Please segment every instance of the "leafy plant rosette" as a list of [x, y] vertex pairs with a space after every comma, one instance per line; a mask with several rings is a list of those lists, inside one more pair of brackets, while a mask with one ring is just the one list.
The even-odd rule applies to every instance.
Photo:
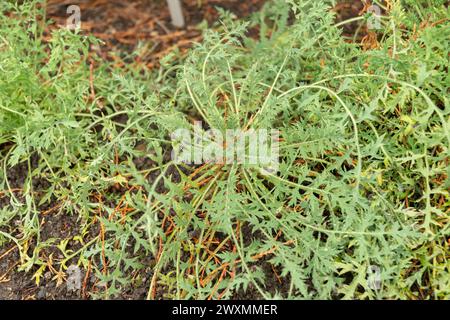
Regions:
[[[336, 24], [330, 1], [293, 0], [269, 4], [249, 22], [240, 22], [224, 11], [219, 28], [205, 31], [203, 42], [194, 46], [186, 60], [174, 61], [167, 57], [158, 73], [142, 75], [131, 66], [128, 70], [119, 70], [88, 58], [88, 38], [65, 31], [55, 32], [49, 45], [42, 44], [32, 4], [20, 6], [20, 10], [3, 4], [2, 12], [17, 10], [23, 18], [3, 16], [1, 34], [2, 83], [0, 92], [3, 187], [10, 204], [2, 208], [0, 241], [14, 241], [21, 251], [22, 270], [34, 270], [37, 281], [47, 268], [61, 280], [69, 262], [93, 269], [105, 289], [92, 296], [115, 296], [131, 283], [130, 274], [142, 269], [149, 274], [147, 298], [163, 297], [185, 299], [230, 299], [249, 289], [258, 298], [318, 299], [449, 298], [448, 240], [450, 111], [448, 97], [448, 9], [442, 1], [390, 1], [380, 5], [385, 11], [378, 30], [370, 31], [363, 44], [346, 41], [339, 28], [349, 20]], [[206, 130], [276, 130], [281, 133], [278, 171], [232, 163], [207, 163], [197, 166], [176, 163], [168, 156], [175, 145], [169, 135], [179, 128], [194, 129], [194, 121], [202, 121]], [[70, 239], [40, 239], [41, 215], [48, 210], [79, 217], [80, 233]], [[28, 174], [19, 192], [8, 182], [8, 168], [27, 162]], [[57, 247], [64, 257], [50, 262], [44, 249]], [[260, 31], [257, 39], [248, 36], [249, 27]], [[369, 14], [350, 20], [366, 24]], [[23, 30], [30, 23], [36, 31], [33, 36]], [[36, 181], [44, 181], [42, 190], [35, 190]], [[49, 203], [57, 206], [47, 210], [40, 207]], [[143, 258], [151, 256], [152, 262], [145, 266]], [[92, 64], [101, 65], [93, 71]]]

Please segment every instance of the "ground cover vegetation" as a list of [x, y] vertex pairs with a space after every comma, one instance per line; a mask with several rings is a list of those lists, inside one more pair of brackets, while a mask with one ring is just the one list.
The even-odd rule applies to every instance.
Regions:
[[[91, 53], [90, 48], [101, 43], [96, 38], [62, 28], [54, 31], [48, 41], [42, 37], [47, 23], [41, 0], [23, 2], [1, 1], [0, 11], [0, 259], [14, 251], [18, 260], [0, 279], [6, 282], [9, 273], [27, 273], [39, 287], [45, 280], [64, 287], [69, 265], [79, 266], [83, 274], [80, 295], [85, 298], [116, 298], [131, 288], [144, 287], [143, 296], [150, 299], [237, 299], [241, 297], [299, 299], [450, 299], [449, 164], [450, 123], [449, 88], [449, 11], [445, 0], [374, 1], [382, 10], [378, 29], [367, 31], [364, 26], [375, 17], [368, 13], [336, 24], [332, 1], [293, 0], [269, 2], [261, 11], [242, 21], [223, 11], [218, 26], [204, 31], [203, 40], [181, 57], [174, 52], [161, 60], [160, 67], [148, 71], [132, 61], [121, 69]], [[275, 129], [280, 131], [279, 170], [270, 173], [257, 166], [213, 163], [198, 165], [178, 164], [171, 160], [171, 133], [180, 128], [192, 129], [195, 121], [203, 121], [205, 129]], [[342, 27], [351, 22], [360, 26], [353, 37], [342, 34]], [[369, 270], [378, 269], [380, 282], [377, 288], [370, 284]], [[50, 222], [62, 217], [70, 223], [70, 231]], [[363, 31], [363, 41], [353, 40]]]

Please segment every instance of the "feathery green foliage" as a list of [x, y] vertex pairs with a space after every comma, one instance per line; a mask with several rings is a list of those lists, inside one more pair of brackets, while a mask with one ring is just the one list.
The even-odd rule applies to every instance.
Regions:
[[[449, 12], [442, 1], [391, 1], [370, 49], [344, 40], [331, 9], [332, 1], [291, 0], [268, 5], [249, 22], [237, 21], [223, 11], [220, 29], [205, 31], [204, 42], [196, 44], [184, 61], [164, 60], [159, 73], [142, 75], [132, 68], [119, 71], [89, 55], [89, 45], [97, 40], [64, 30], [53, 33], [50, 44], [42, 41], [42, 26], [36, 18], [36, 0], [21, 5], [1, 4], [0, 53], [0, 97], [1, 189], [10, 202], [0, 210], [0, 245], [13, 242], [21, 249], [21, 270], [33, 270], [37, 281], [50, 264], [43, 253], [46, 248], [58, 248], [65, 257], [52, 262], [61, 275], [70, 262], [92, 267], [105, 289], [92, 295], [99, 298], [118, 295], [130, 281], [130, 271], [145, 269], [149, 272], [148, 298], [155, 298], [156, 287], [164, 288], [162, 297], [184, 299], [233, 298], [237, 292], [251, 288], [262, 298], [315, 299], [450, 298], [449, 225], [449, 177], [450, 110], [448, 96]], [[170, 133], [179, 128], [191, 128], [197, 119], [216, 129], [278, 129], [281, 133], [279, 173], [266, 173], [257, 168], [238, 165], [207, 164], [195, 168], [172, 163]], [[40, 239], [42, 216], [49, 204], [56, 206], [57, 214], [78, 216], [80, 234], [70, 239]], [[19, 165], [26, 169], [24, 184], [16, 191], [7, 178], [9, 168]], [[373, 265], [379, 268], [382, 283], [378, 290], [369, 284], [368, 271]], [[281, 291], [268, 284], [274, 272], [286, 289]], [[259, 39], [248, 37], [247, 30], [258, 25]], [[154, 257], [150, 265], [141, 264], [147, 256]], [[90, 85], [94, 78], [95, 96]], [[98, 66], [91, 73], [90, 64]]]

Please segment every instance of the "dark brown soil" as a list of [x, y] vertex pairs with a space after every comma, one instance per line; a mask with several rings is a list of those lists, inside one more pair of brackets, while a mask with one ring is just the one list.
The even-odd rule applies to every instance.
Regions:
[[166, 0], [135, 0], [131, 1], [113, 0], [48, 0], [47, 9], [48, 15], [55, 23], [51, 29], [65, 24], [68, 16], [66, 10], [69, 5], [79, 5], [81, 12], [81, 28], [83, 33], [91, 34], [104, 41], [104, 45], [95, 49], [104, 59], [113, 60], [119, 65], [129, 62], [124, 56], [134, 51], [141, 44], [144, 48], [138, 56], [134, 58], [136, 62], [144, 64], [150, 69], [158, 65], [158, 61], [175, 48], [183, 52], [194, 42], [199, 42], [202, 38], [202, 32], [197, 25], [204, 21], [210, 26], [217, 22], [219, 15], [217, 8], [223, 8], [231, 11], [239, 17], [247, 16], [260, 9], [267, 0], [204, 0], [200, 2], [196, 0], [182, 0], [185, 16], [186, 24], [185, 28], [175, 28], [171, 23], [171, 19], [167, 7]]
[[[345, 0], [336, 5], [334, 9], [336, 13], [338, 21], [344, 21], [348, 19], [352, 18], [361, 14], [363, 14], [364, 6], [363, 1]], [[356, 22], [350, 23], [343, 26], [343, 35], [351, 37], [355, 34], [355, 32], [358, 28], [359, 24]], [[367, 30], [365, 30], [365, 27], [359, 30], [359, 35], [355, 38], [360, 41], [362, 37]]]

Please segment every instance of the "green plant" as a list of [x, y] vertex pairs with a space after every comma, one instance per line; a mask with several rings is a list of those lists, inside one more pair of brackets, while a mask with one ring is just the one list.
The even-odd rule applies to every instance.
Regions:
[[[348, 43], [338, 28], [349, 21], [336, 24], [330, 1], [291, 0], [266, 7], [249, 23], [237, 21], [223, 11], [220, 29], [206, 31], [203, 42], [195, 46], [184, 61], [165, 59], [158, 73], [141, 75], [132, 67], [120, 71], [88, 55], [88, 45], [97, 40], [61, 30], [53, 34], [50, 44], [42, 41], [42, 31], [35, 14], [37, 1], [21, 5], [1, 4], [1, 12], [14, 12], [14, 17], [1, 15], [0, 135], [3, 170], [1, 187], [11, 203], [0, 212], [0, 242], [14, 242], [21, 249], [21, 270], [33, 270], [37, 281], [47, 268], [61, 281], [69, 261], [94, 270], [104, 289], [91, 293], [94, 298], [119, 295], [129, 283], [133, 272], [144, 269], [150, 276], [147, 298], [214, 299], [234, 298], [242, 291], [253, 290], [258, 298], [318, 299], [449, 298], [449, 173], [450, 111], [448, 97], [448, 10], [441, 1], [391, 1], [379, 31], [369, 33], [369, 44]], [[200, 166], [179, 165], [169, 159], [172, 144], [169, 135], [178, 128], [193, 128], [192, 120], [202, 120], [209, 129], [278, 129], [281, 135], [279, 172], [268, 173], [255, 166], [208, 164]], [[68, 239], [41, 240], [42, 214], [49, 211], [79, 217], [79, 234]], [[24, 163], [28, 174], [23, 187], [16, 191], [8, 180], [8, 168]], [[382, 284], [378, 289], [370, 285], [367, 271], [373, 266], [379, 267]], [[65, 256], [55, 262], [45, 254], [45, 248], [56, 248]], [[258, 26], [259, 39], [248, 37], [247, 29]], [[145, 264], [143, 258], [152, 256], [152, 263]], [[351, 20], [366, 22], [367, 16]]]

